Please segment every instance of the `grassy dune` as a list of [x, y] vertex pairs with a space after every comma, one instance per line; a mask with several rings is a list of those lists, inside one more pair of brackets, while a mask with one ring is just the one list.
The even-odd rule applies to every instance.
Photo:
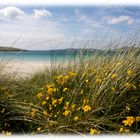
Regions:
[[21, 134], [76, 134], [81, 135], [92, 134], [117, 134], [140, 133], [140, 61], [140, 57], [136, 55], [138, 51], [134, 50], [126, 53], [122, 53], [111, 56], [106, 56], [94, 55], [87, 60], [79, 58], [75, 63], [69, 63], [65, 66], [62, 64], [58, 65], [52, 64], [52, 68], [47, 68], [43, 71], [40, 71], [29, 77], [21, 79], [10, 78], [9, 76], [1, 78], [0, 93], [0, 133], [7, 135], [20, 133]]

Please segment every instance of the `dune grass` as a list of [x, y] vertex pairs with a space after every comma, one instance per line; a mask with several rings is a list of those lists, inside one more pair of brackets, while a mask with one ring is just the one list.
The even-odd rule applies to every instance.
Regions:
[[79, 59], [74, 63], [61, 64], [57, 65], [54, 63], [51, 68], [46, 68], [45, 70], [37, 72], [32, 76], [21, 79], [9, 78], [5, 79], [6, 82], [3, 81], [0, 88], [0, 132], [7, 135], [20, 133], [21, 134], [76, 134], [80, 135], [93, 134], [109, 134], [140, 133], [140, 60], [139, 56], [135, 56], [136, 52], [130, 52], [125, 54], [119, 54], [111, 56], [103, 56], [95, 55], [87, 59]]

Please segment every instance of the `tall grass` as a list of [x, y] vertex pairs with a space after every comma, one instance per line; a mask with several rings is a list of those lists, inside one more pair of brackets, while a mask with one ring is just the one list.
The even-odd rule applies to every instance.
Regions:
[[112, 55], [103, 55], [95, 54], [85, 59], [80, 55], [75, 62], [63, 63], [59, 64], [53, 63], [52, 66], [36, 73], [32, 76], [20, 79], [11, 79], [9, 78], [5, 84], [1, 84], [0, 91], [1, 118], [0, 131], [6, 134], [14, 133], [27, 134], [77, 134], [83, 135], [86, 134], [110, 134], [133, 133], [140, 133], [140, 110], [139, 112], [140, 104], [140, 63], [137, 49], [132, 51], [123, 52]]

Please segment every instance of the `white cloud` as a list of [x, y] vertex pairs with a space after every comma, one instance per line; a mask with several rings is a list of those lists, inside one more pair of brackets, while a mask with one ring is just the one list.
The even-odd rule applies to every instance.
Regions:
[[34, 17], [35, 19], [39, 19], [44, 17], [48, 17], [52, 16], [52, 13], [49, 11], [44, 9], [38, 10], [37, 9], [33, 10], [34, 13]]
[[21, 19], [24, 14], [24, 13], [25, 12], [20, 9], [16, 7], [5, 7], [7, 8], [0, 9], [0, 17], [3, 18], [7, 18], [11, 20], [12, 19]]
[[107, 23], [111, 25], [113, 24], [117, 24], [123, 22], [127, 22], [128, 25], [129, 23], [129, 25], [133, 23], [134, 22], [133, 18], [132, 18], [129, 16], [125, 16], [121, 15], [123, 16], [113, 17], [105, 17], [102, 19], [107, 19]]

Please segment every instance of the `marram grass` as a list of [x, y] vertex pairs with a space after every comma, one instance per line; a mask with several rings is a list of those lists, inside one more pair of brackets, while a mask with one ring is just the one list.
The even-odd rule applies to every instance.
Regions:
[[7, 135], [19, 133], [22, 134], [67, 134], [90, 135], [97, 134], [95, 135], [106, 134], [126, 134], [133, 133], [140, 134], [140, 64], [139, 57], [135, 57], [134, 53], [130, 53], [126, 55], [111, 56], [109, 57], [106, 56], [102, 57], [97, 55], [85, 60], [80, 60], [72, 64], [69, 63], [64, 65], [54, 65], [50, 68], [39, 72], [28, 78], [22, 79], [16, 79], [8, 80], [7, 84], [3, 84], [0, 88], [0, 128], [1, 133]]

